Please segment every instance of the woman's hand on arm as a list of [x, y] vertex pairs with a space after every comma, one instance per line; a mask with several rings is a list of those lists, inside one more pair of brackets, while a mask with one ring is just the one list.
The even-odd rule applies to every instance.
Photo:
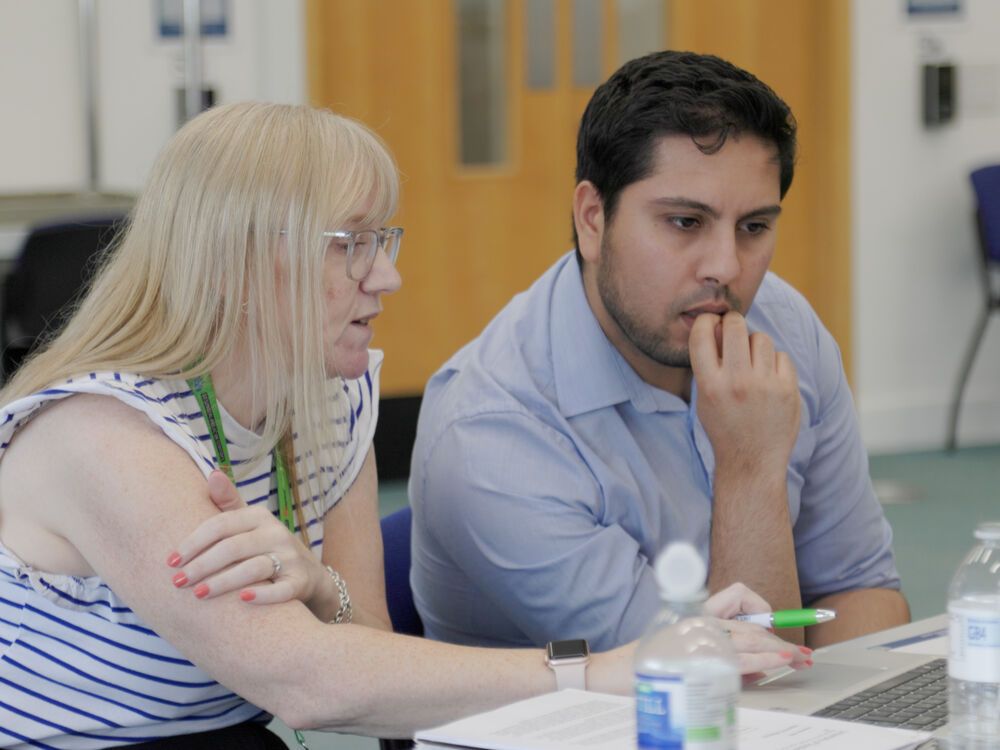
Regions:
[[229, 479], [222, 471], [216, 470], [208, 478], [208, 494], [217, 508], [223, 512], [207, 518], [190, 534], [184, 538], [167, 558], [167, 564], [176, 569], [173, 580], [175, 587], [189, 589], [198, 599], [209, 599], [237, 591], [242, 601], [254, 604], [270, 604], [296, 600], [302, 601], [319, 620], [333, 619], [325, 616], [329, 611], [336, 612], [336, 592], [330, 595], [328, 590], [335, 587], [321, 562], [305, 547], [299, 536], [293, 534], [263, 505], [252, 507], [246, 505]]
[[[371, 449], [359, 474], [344, 496], [324, 518], [324, 541], [322, 562], [265, 507], [248, 508], [224, 472], [214, 471], [208, 478], [208, 494], [221, 513], [205, 520], [167, 557], [167, 564], [178, 569], [174, 579], [179, 588], [189, 588], [197, 598], [207, 599], [238, 591], [242, 601], [254, 604], [269, 604], [301, 600], [320, 621], [331, 622], [341, 608], [339, 590], [325, 565], [338, 572], [346, 583], [351, 602], [354, 622], [391, 631], [386, 609], [377, 499], [377, 478], [374, 457]], [[280, 561], [281, 571], [275, 576], [272, 555]]]

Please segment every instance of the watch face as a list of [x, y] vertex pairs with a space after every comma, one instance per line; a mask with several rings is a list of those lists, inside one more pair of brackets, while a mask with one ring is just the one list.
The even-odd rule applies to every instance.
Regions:
[[551, 660], [559, 660], [571, 658], [577, 658], [589, 656], [589, 647], [587, 641], [583, 639], [574, 639], [570, 640], [553, 641], [548, 644], [548, 655]]

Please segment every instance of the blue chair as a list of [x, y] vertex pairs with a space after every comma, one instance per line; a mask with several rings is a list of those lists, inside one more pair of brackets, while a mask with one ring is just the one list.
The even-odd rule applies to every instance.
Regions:
[[[406, 507], [381, 519], [386, 596], [390, 618], [395, 632], [415, 636], [422, 636], [424, 631], [423, 626], [414, 604], [409, 582], [409, 576], [411, 553], [411, 539], [410, 534], [412, 515], [411, 507]], [[380, 750], [407, 750], [413, 747], [412, 741], [407, 739], [379, 739]]]
[[1000, 292], [993, 280], [993, 274], [1000, 269], [1000, 164], [983, 167], [973, 171], [970, 176], [977, 202], [976, 217], [981, 255], [981, 272], [984, 289], [984, 304], [963, 362], [953, 399], [946, 447], [949, 451], [956, 449], [958, 424], [963, 394], [991, 314], [1000, 310]]
[[409, 579], [411, 552], [410, 534], [412, 515], [411, 507], [406, 507], [381, 519], [386, 593], [388, 608], [394, 632], [417, 636], [422, 636], [424, 632], [423, 625], [414, 604]]

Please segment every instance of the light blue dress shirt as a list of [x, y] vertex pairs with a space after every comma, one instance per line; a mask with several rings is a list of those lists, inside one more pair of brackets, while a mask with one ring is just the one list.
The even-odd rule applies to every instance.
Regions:
[[[708, 558], [714, 465], [713, 449], [695, 413], [696, 389], [690, 402], [644, 383], [607, 339], [587, 303], [578, 263], [570, 252], [506, 306], [477, 338], [452, 357], [429, 381], [422, 403], [409, 490], [414, 512], [412, 587], [428, 637], [462, 644], [540, 646], [552, 639], [582, 637], [599, 651], [640, 637], [660, 606], [651, 561], [671, 540], [689, 540]], [[892, 533], [872, 489], [865, 452], [837, 346], [803, 297], [777, 276], [768, 273], [747, 315], [748, 326], [771, 336], [778, 350], [788, 352], [797, 369], [802, 406], [800, 429], [788, 470], [788, 500], [803, 602], [854, 588], [900, 587], [891, 549]]]

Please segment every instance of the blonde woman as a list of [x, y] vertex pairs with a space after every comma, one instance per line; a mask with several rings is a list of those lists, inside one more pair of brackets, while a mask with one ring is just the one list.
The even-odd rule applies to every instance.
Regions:
[[[555, 679], [540, 652], [462, 648], [391, 634], [384, 600], [372, 436], [375, 424], [380, 356], [368, 351], [374, 317], [401, 282], [393, 263], [402, 231], [386, 227], [396, 208], [398, 184], [393, 162], [377, 138], [356, 122], [312, 108], [250, 103], [220, 107], [191, 120], [163, 150], [125, 231], [68, 325], [0, 392], [0, 562], [0, 746], [86, 748], [148, 743], [154, 747], [281, 747], [263, 726], [272, 714], [292, 725], [391, 737], [555, 688]], [[586, 675], [591, 690], [629, 691], [630, 648], [594, 656]], [[764, 631], [747, 630], [740, 638], [747, 670], [802, 660]], [[727, 592], [718, 612], [767, 607], [743, 588]], [[221, 515], [216, 507], [248, 506]]]

